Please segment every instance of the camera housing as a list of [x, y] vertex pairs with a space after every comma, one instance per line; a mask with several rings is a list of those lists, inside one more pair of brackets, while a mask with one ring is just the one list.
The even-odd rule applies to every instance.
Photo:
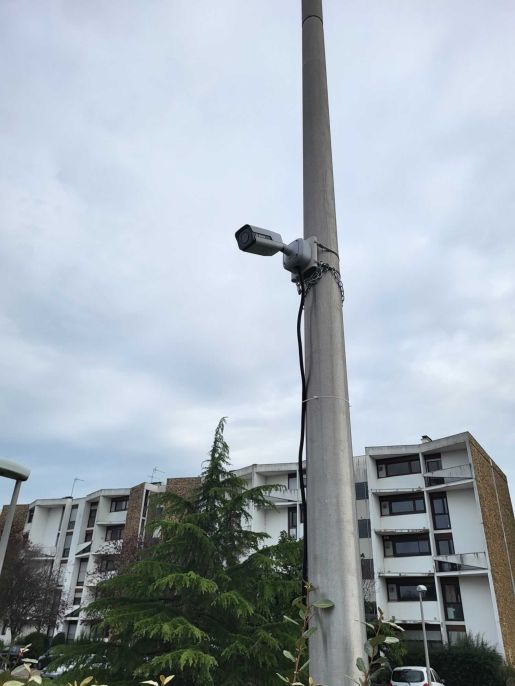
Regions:
[[243, 251], [264, 256], [271, 256], [284, 249], [285, 245], [280, 234], [248, 224], [246, 224], [238, 230], [235, 234], [239, 249]]

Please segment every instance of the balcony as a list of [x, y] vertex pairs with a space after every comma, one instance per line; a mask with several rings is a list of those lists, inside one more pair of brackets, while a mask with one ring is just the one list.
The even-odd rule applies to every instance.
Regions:
[[438, 555], [434, 557], [436, 564], [437, 572], [486, 572], [488, 568], [486, 554], [483, 552], [470, 552], [468, 553], [459, 553], [447, 555]]
[[424, 473], [425, 484], [427, 488], [438, 486], [447, 486], [468, 481], [473, 478], [471, 465], [468, 463], [446, 468]]

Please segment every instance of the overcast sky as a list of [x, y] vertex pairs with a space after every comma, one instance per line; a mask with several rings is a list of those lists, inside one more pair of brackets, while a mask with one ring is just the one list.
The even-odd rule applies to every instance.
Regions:
[[[68, 495], [77, 476], [76, 496], [104, 487], [129, 486], [149, 478], [155, 466], [170, 476], [198, 474], [220, 416], [230, 417], [226, 432], [234, 465], [296, 459], [300, 387], [296, 357], [295, 324], [298, 296], [278, 258], [260, 258], [238, 252], [233, 232], [247, 222], [277, 230], [289, 241], [302, 235], [302, 161], [300, 0], [86, 0], [0, 0], [0, 455], [24, 463], [33, 470], [21, 500]], [[418, 442], [422, 433], [437, 438], [469, 429], [515, 484], [515, 230], [515, 14], [512, 0], [325, 0], [325, 22], [337, 208], [346, 300], [344, 310], [355, 455], [366, 446]], [[0, 500], [8, 498], [8, 483], [0, 484]]]

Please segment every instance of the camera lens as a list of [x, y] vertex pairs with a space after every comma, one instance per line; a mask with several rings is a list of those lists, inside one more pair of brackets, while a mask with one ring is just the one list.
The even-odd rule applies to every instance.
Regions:
[[239, 237], [240, 245], [243, 247], [247, 247], [245, 246], [249, 245], [252, 240], [252, 231], [249, 229], [245, 229], [240, 233]]

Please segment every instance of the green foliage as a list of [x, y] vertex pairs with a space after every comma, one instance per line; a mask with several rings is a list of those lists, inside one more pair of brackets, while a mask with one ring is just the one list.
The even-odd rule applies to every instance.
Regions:
[[291, 674], [286, 675], [277, 673], [279, 680], [291, 686], [319, 686], [312, 677], [308, 675], [308, 640], [318, 630], [312, 623], [317, 612], [333, 607], [334, 603], [328, 599], [324, 598], [311, 602], [310, 595], [314, 588], [310, 583], [306, 582], [304, 595], [294, 599], [292, 605], [294, 613], [299, 619], [285, 615], [284, 620], [297, 628], [298, 637], [296, 641], [294, 654], [288, 650], [283, 650], [283, 655], [290, 663]]
[[269, 486], [247, 488], [246, 482], [229, 471], [229, 450], [223, 435], [223, 419], [217, 427], [211, 452], [203, 468], [200, 486], [186, 498], [170, 491], [162, 496], [162, 517], [153, 524], [160, 532], [159, 543], [141, 552], [139, 559], [116, 576], [100, 584], [101, 595], [88, 609], [92, 621], [97, 623], [99, 636], [108, 629], [111, 640], [66, 646], [63, 660], [72, 663], [76, 674], [93, 673], [96, 678], [127, 683], [136, 678], [149, 679], [160, 673], [175, 673], [174, 686], [266, 686], [273, 683], [282, 659], [280, 647], [293, 647], [295, 630], [282, 619], [300, 583], [298, 571], [300, 558], [298, 545], [285, 538], [276, 546], [259, 549], [267, 535], [248, 530], [251, 508], [271, 509], [268, 495], [276, 488]]
[[62, 645], [66, 643], [66, 636], [64, 632], [57, 632], [51, 640], [51, 646], [53, 646]]
[[[407, 648], [405, 643], [402, 639], [402, 634], [403, 630], [395, 624], [394, 618], [390, 622], [384, 621], [384, 616], [380, 610], [376, 612], [376, 619], [367, 622], [367, 637], [370, 638], [378, 633], [385, 637], [385, 641], [381, 648], [381, 652], [387, 659], [391, 669], [405, 664], [404, 658], [407, 652]], [[387, 682], [388, 678], [387, 670], [383, 670], [382, 674], [376, 677], [376, 683]], [[390, 638], [395, 638], [395, 641], [390, 641]]]
[[392, 670], [388, 655], [389, 650], [400, 642], [399, 636], [404, 630], [392, 621], [385, 620], [383, 611], [378, 607], [377, 614], [377, 619], [372, 622], [366, 622], [367, 632], [367, 639], [364, 645], [364, 652], [368, 659], [366, 663], [359, 655], [356, 660], [356, 666], [361, 675], [358, 680], [352, 679], [357, 686], [368, 686], [386, 683]]
[[[479, 636], [468, 635], [455, 645], [449, 646], [430, 647], [429, 653], [431, 665], [450, 686], [505, 686], [509, 669], [505, 664], [501, 655], [483, 638]], [[404, 659], [404, 664], [425, 664], [423, 644], [411, 644]]]
[[45, 633], [35, 631], [25, 635], [16, 639], [15, 643], [25, 646], [29, 646], [27, 652], [24, 654], [29, 658], [36, 659], [44, 653], [49, 647], [49, 639]]

